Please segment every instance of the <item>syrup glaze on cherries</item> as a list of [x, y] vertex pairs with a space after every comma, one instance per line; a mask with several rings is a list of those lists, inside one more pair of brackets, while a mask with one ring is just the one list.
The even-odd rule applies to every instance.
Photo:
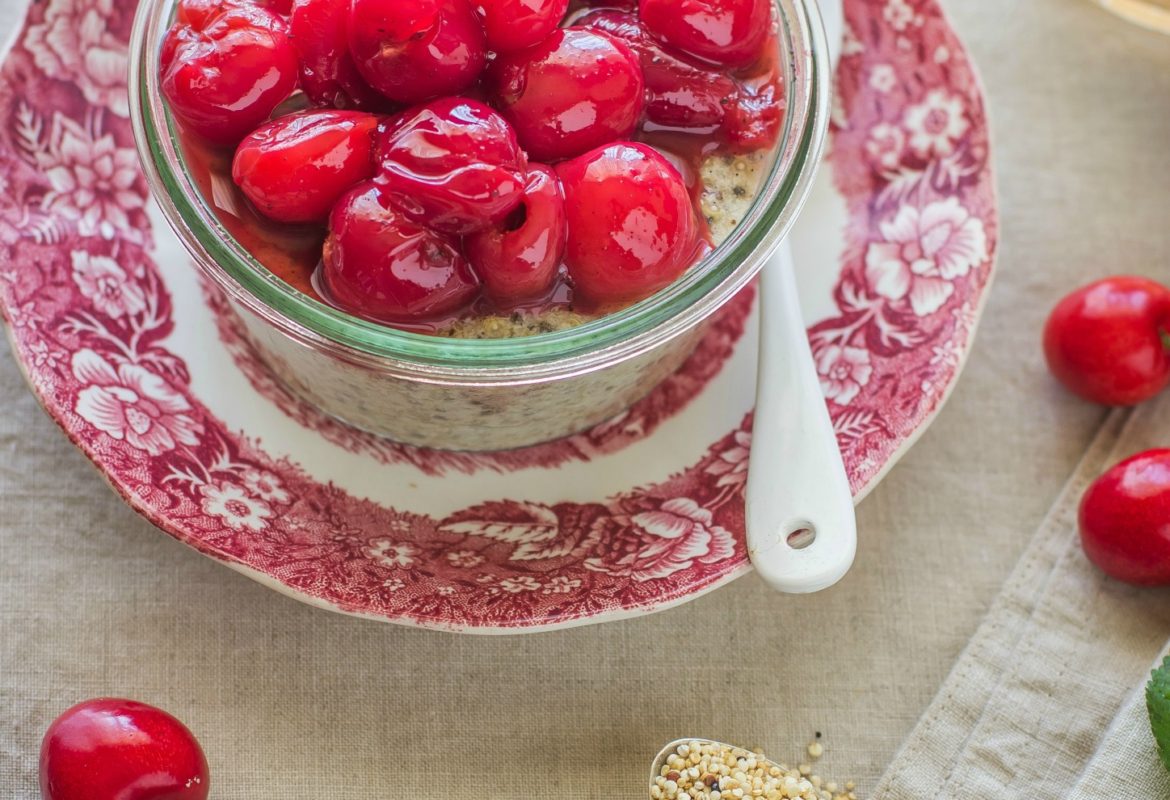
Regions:
[[[441, 333], [465, 318], [537, 313], [562, 308], [593, 316], [617, 310], [671, 283], [713, 246], [700, 206], [702, 164], [714, 154], [757, 152], [774, 147], [784, 110], [779, 51], [771, 25], [757, 57], [748, 67], [730, 68], [673, 46], [637, 16], [637, 2], [574, 0], [560, 25], [609, 44], [640, 68], [639, 111], [628, 134], [611, 130], [596, 151], [616, 148], [667, 184], [622, 224], [647, 217], [643, 211], [687, 197], [690, 206], [672, 240], [686, 255], [655, 261], [622, 292], [602, 270], [577, 267], [581, 251], [612, 258], [616, 251], [592, 213], [577, 214], [576, 228], [591, 239], [583, 245], [557, 230], [570, 227], [573, 214], [562, 185], [578, 159], [598, 156], [571, 144], [550, 155], [548, 168], [530, 151], [511, 152], [506, 135], [473, 149], [465, 165], [482, 161], [485, 146], [496, 183], [472, 183], [497, 200], [481, 217], [454, 214], [454, 223], [436, 226], [429, 221], [444, 216], [419, 200], [437, 165], [455, 165], [439, 174], [461, 179], [458, 153], [419, 161], [399, 142], [399, 166], [387, 165], [383, 154], [396, 148], [392, 134], [428, 107], [472, 109], [478, 124], [494, 130], [492, 104], [510, 121], [508, 103], [498, 96], [498, 64], [492, 63], [460, 95], [414, 86], [411, 91], [436, 91], [445, 96], [382, 119], [374, 135], [372, 183], [348, 188], [331, 217], [348, 221], [326, 244], [328, 227], [320, 222], [323, 193], [309, 193], [318, 204], [311, 214], [284, 214], [293, 224], [277, 222], [261, 213], [232, 179], [232, 153], [191, 126], [180, 126], [182, 149], [195, 182], [229, 232], [264, 266], [298, 290], [363, 317], [414, 332]], [[295, 41], [300, 58], [300, 83], [309, 96], [295, 95], [272, 113], [273, 118], [302, 112], [307, 104], [391, 112], [404, 107], [369, 85], [370, 63], [359, 71], [354, 50], [340, 49], [336, 33], [326, 32], [332, 39], [308, 51], [315, 60], [306, 68], [305, 43]], [[527, 53], [548, 50], [547, 39], [561, 40], [567, 35], [555, 29], [537, 46], [505, 52], [492, 39], [508, 35], [485, 16], [514, 5], [536, 11], [565, 4], [553, 0], [428, 0], [410, 4], [418, 20], [404, 20], [442, 43], [437, 18], [471, 7], [485, 27], [489, 62], [522, 62]], [[406, 274], [406, 284], [428, 284], [441, 275], [443, 287], [431, 300], [407, 293], [401, 306], [377, 275], [329, 272], [329, 264], [375, 263], [379, 237], [409, 255], [404, 265], [425, 265], [428, 271]], [[204, 27], [214, 23], [219, 8], [255, 7], [246, 0], [181, 0]], [[298, 10], [339, 7], [339, 0], [296, 0], [292, 8], [294, 33]], [[400, 5], [392, 0], [351, 0], [382, 12]], [[455, 68], [430, 76], [436, 80], [463, 81]], [[274, 158], [267, 158], [271, 184], [277, 184]], [[653, 247], [635, 246], [631, 252], [654, 253], [661, 240]], [[530, 28], [548, 24], [535, 12]], [[623, 275], [618, 257], [609, 277]], [[692, 0], [730, 7], [729, 0]], [[600, 191], [599, 197], [622, 197], [622, 192]], [[400, 191], [387, 190], [387, 171]], [[353, 243], [371, 232], [370, 246]], [[249, 187], [249, 177], [238, 175], [240, 186]], [[377, 212], [385, 215], [376, 225], [369, 218]], [[360, 172], [351, 162], [347, 176]], [[387, 262], [390, 272], [403, 265]], [[590, 291], [599, 285], [613, 290]]]

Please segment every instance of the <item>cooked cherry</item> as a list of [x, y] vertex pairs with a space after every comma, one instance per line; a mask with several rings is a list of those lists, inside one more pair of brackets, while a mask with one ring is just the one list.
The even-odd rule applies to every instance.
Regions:
[[416, 103], [442, 95], [457, 94], [477, 82], [486, 60], [485, 34], [479, 19], [468, 0], [351, 0], [348, 24], [349, 46], [359, 72], [373, 87], [392, 100], [403, 103]]
[[771, 26], [771, 6], [769, 0], [640, 0], [639, 9], [640, 18], [648, 31], [664, 43], [675, 49], [726, 67], [745, 67], [758, 60]]
[[772, 146], [777, 139], [783, 115], [783, 96], [776, 76], [764, 75], [745, 85], [722, 72], [698, 66], [665, 50], [648, 32], [635, 15], [619, 11], [605, 10], [590, 13], [579, 20], [581, 25], [603, 31], [624, 41], [640, 58], [646, 85], [645, 120], [662, 127], [717, 135], [738, 150], [748, 151]]
[[698, 253], [697, 225], [689, 193], [678, 170], [654, 149], [644, 144], [616, 143], [556, 166], [563, 186], [569, 235], [565, 261], [576, 290], [593, 302], [604, 303], [640, 300], [667, 286], [686, 271]]
[[726, 108], [739, 93], [739, 85], [726, 74], [694, 65], [668, 52], [648, 33], [635, 15], [621, 11], [605, 10], [591, 13], [578, 22], [583, 26], [603, 31], [625, 42], [640, 59], [646, 86], [646, 118], [657, 125], [674, 128], [714, 131], [724, 122]]
[[388, 206], [377, 185], [366, 183], [354, 188], [339, 201], [331, 214], [329, 235], [324, 247], [322, 275], [326, 292], [338, 305], [358, 315], [386, 322], [407, 322], [452, 312], [471, 302], [478, 292], [478, 280], [454, 242], [443, 235], [413, 223]]
[[462, 234], [480, 230], [500, 221], [518, 206], [524, 195], [527, 160], [506, 120], [497, 112], [477, 101], [460, 98], [443, 98], [395, 119], [383, 136], [378, 155], [380, 165], [377, 179], [387, 198], [407, 219], [445, 233]]
[[483, 282], [487, 293], [498, 303], [505, 306], [546, 295], [554, 284], [565, 250], [567, 230], [563, 193], [555, 173], [547, 166], [532, 163], [529, 168], [526, 190], [522, 203], [502, 224], [468, 237], [464, 244], [465, 253]]
[[300, 86], [315, 105], [339, 108], [383, 109], [389, 101], [366, 82], [359, 72], [350, 53], [346, 22], [350, 0], [298, 0], [293, 4], [290, 26], [291, 35], [300, 59]]
[[195, 24], [176, 23], [164, 41], [162, 52], [162, 90], [175, 114], [186, 128], [217, 144], [234, 144], [266, 119], [296, 86], [298, 69], [296, 55], [282, 18], [259, 7], [226, 7], [221, 13], [198, 18]]
[[638, 6], [638, 0], [581, 0], [580, 5], [586, 8], [601, 8], [624, 11], [636, 11]]
[[742, 87], [733, 103], [728, 106], [723, 127], [724, 138], [734, 149], [746, 152], [770, 148], [776, 144], [784, 114], [784, 96], [778, 77], [771, 76], [756, 85]]
[[637, 126], [643, 107], [644, 82], [638, 59], [624, 43], [602, 32], [580, 28], [557, 30], [538, 46], [516, 53], [501, 55], [489, 69], [488, 82], [497, 104], [515, 128], [520, 142], [531, 157], [544, 161], [555, 161], [576, 156], [598, 146], [629, 136]]
[[232, 169], [233, 179], [260, 212], [271, 219], [288, 223], [324, 222], [335, 203], [349, 188], [374, 176], [374, 143], [378, 120], [376, 116], [360, 112], [331, 110], [314, 110], [281, 117], [261, 127], [245, 138], [236, 151]]
[[524, 49], [538, 44], [557, 28], [568, 8], [568, 0], [474, 0], [485, 30], [489, 50], [506, 52]]
[[254, 5], [243, 0], [182, 0], [177, 4], [176, 13], [177, 23], [190, 26], [200, 30], [208, 26], [214, 18], [233, 8], [246, 7]]

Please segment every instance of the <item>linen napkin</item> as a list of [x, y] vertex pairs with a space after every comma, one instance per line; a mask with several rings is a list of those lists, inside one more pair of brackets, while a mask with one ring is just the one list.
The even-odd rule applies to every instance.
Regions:
[[1170, 399], [1165, 398], [1132, 412], [1118, 411], [1110, 416], [1033, 540], [985, 620], [872, 795], [883, 800], [918, 798], [957, 800], [994, 797], [1065, 798], [1170, 798], [1170, 781], [1157, 759], [1140, 689], [1170, 635], [1170, 591], [1133, 588], [1103, 576], [1083, 555], [1077, 533], [1077, 510], [1081, 494], [1100, 473], [1121, 458], [1159, 444], [1170, 431]]

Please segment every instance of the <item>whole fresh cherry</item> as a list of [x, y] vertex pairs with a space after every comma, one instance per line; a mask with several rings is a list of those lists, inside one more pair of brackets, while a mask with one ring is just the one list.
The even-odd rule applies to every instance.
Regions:
[[606, 33], [582, 28], [570, 28], [556, 31], [539, 45], [519, 52], [500, 55], [489, 69], [486, 82], [497, 105], [515, 128], [521, 144], [531, 157], [540, 161], [554, 162], [579, 155], [593, 148], [630, 136], [638, 124], [643, 108], [644, 83], [639, 60], [626, 44]]
[[388, 125], [378, 152], [379, 167], [377, 180], [389, 202], [407, 219], [439, 231], [460, 235], [484, 229], [501, 221], [519, 205], [524, 195], [527, 160], [510, 125], [499, 113], [477, 101], [456, 97], [439, 99], [407, 113]]
[[465, 253], [483, 282], [487, 294], [498, 303], [505, 306], [546, 295], [554, 285], [565, 250], [567, 233], [563, 194], [558, 179], [552, 169], [544, 165], [530, 164], [524, 197], [519, 207], [501, 224], [466, 238], [464, 245]]
[[1147, 278], [1119, 276], [1105, 279], [1081, 288], [1061, 300], [1049, 317], [1043, 335], [1044, 350], [1050, 370], [1070, 390], [1091, 401], [1107, 405], [1126, 406], [1140, 403], [1157, 394], [1170, 383], [1170, 355], [1167, 348], [1170, 335], [1170, 289]]
[[486, 62], [487, 48], [483, 27], [469, 0], [351, 0], [348, 21], [349, 47], [359, 72], [376, 89], [395, 102], [410, 104], [445, 95], [458, 94], [476, 83]]
[[697, 224], [689, 193], [681, 175], [669, 161], [648, 145], [620, 142], [596, 150], [557, 166], [556, 170], [564, 188], [569, 237], [565, 260], [575, 289], [586, 298], [600, 304], [635, 301], [648, 296], [672, 283], [693, 263], [698, 251]]
[[379, 120], [376, 116], [357, 111], [312, 110], [277, 118], [248, 135], [237, 149], [232, 166], [233, 180], [263, 216], [285, 223], [324, 222], [338, 198], [354, 185], [372, 178], [374, 174], [374, 146]]
[[174, 113], [186, 128], [216, 144], [234, 144], [270, 116], [272, 112], [296, 88], [298, 71], [297, 55], [287, 34], [287, 25], [282, 18], [262, 8], [246, 6], [232, 7], [225, 4], [221, 13], [195, 14], [193, 23], [177, 22], [164, 39], [161, 58], [162, 76], [161, 88]]
[[478, 294], [479, 282], [453, 240], [412, 222], [390, 207], [376, 183], [366, 183], [354, 188], [339, 201], [330, 218], [329, 235], [324, 245], [322, 275], [327, 294], [341, 307], [360, 316], [391, 323], [422, 320], [454, 311], [470, 303]]
[[1154, 586], [1170, 585], [1170, 449], [1158, 449], [1139, 454], [1117, 465], [1096, 481], [1084, 495], [1080, 509], [1080, 530], [1085, 554], [1105, 573], [1126, 583]]
[[569, 0], [474, 0], [484, 27], [489, 49], [498, 52], [506, 52], [524, 49], [538, 44], [556, 29], [567, 12]]
[[350, 0], [296, 0], [291, 10], [290, 33], [300, 61], [300, 86], [315, 105], [343, 109], [351, 108], [381, 110], [390, 104], [389, 100], [370, 86], [360, 74], [350, 53], [347, 23]]
[[79, 704], [67, 710], [51, 724], [43, 740], [40, 756], [40, 781], [43, 800], [207, 800], [210, 783], [208, 765], [200, 746], [190, 731], [174, 717], [155, 707], [124, 699], [96, 699]]
[[722, 66], [736, 68], [745, 67], [758, 60], [771, 26], [771, 3], [767, 0], [639, 0], [639, 15], [648, 31], [669, 47]]

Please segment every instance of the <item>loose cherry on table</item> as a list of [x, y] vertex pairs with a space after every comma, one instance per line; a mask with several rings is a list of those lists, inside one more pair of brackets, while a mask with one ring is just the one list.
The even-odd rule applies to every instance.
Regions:
[[359, 71], [370, 84], [388, 98], [397, 102], [411, 104], [444, 95], [459, 94], [476, 83], [486, 62], [487, 48], [483, 27], [469, 0], [352, 0], [348, 20], [350, 50]]
[[479, 282], [455, 242], [442, 234], [413, 223], [391, 207], [377, 184], [370, 182], [355, 187], [339, 201], [331, 214], [328, 238], [324, 246], [322, 279], [328, 296], [344, 308], [361, 316], [386, 322], [407, 322], [455, 311], [471, 302], [479, 290]]
[[162, 77], [161, 88], [175, 114], [186, 128], [217, 144], [234, 144], [267, 119], [274, 109], [287, 98], [297, 84], [298, 66], [297, 56], [282, 18], [260, 7], [234, 6], [226, 3], [212, 7], [204, 3], [188, 13], [189, 22], [178, 21], [165, 37], [161, 58]]
[[210, 783], [208, 765], [200, 746], [190, 731], [174, 717], [157, 708], [133, 701], [117, 699], [96, 699], [71, 707], [52, 723], [45, 735], [40, 755], [40, 781], [43, 800], [207, 800]]
[[369, 85], [361, 75], [350, 53], [347, 22], [350, 0], [296, 0], [292, 8], [290, 20], [290, 32], [300, 60], [300, 86], [314, 105], [345, 109], [383, 110], [391, 101]]
[[482, 280], [487, 294], [500, 305], [506, 306], [547, 295], [554, 285], [567, 243], [567, 227], [562, 189], [555, 173], [546, 165], [530, 164], [524, 198], [521, 204], [502, 224], [468, 237], [464, 244], [466, 255]]
[[695, 213], [688, 190], [678, 170], [649, 145], [618, 142], [557, 165], [556, 170], [564, 188], [569, 237], [565, 260], [576, 290], [589, 299], [600, 304], [640, 300], [672, 283], [693, 263], [699, 253]]
[[519, 205], [525, 192], [527, 160], [510, 125], [500, 114], [478, 101], [455, 97], [436, 100], [388, 123], [378, 153], [379, 165], [377, 180], [389, 202], [407, 219], [442, 232], [461, 235], [481, 230], [501, 221]]
[[537, 45], [556, 29], [565, 15], [569, 4], [568, 0], [474, 0], [484, 28], [489, 49], [498, 52], [510, 52]]
[[1170, 290], [1161, 284], [1145, 278], [1121, 276], [1105, 279], [1081, 288], [1064, 298], [1051, 313], [1043, 334], [1044, 351], [1051, 371], [1068, 389], [1089, 400], [1107, 405], [1126, 406], [1141, 403], [1163, 390], [1170, 381], [1170, 356], [1167, 345], [1170, 334]]
[[1119, 580], [1136, 585], [1161, 586], [1170, 585], [1170, 450], [1160, 449], [1139, 454], [1115, 466], [1093, 484], [1083, 498], [1080, 510], [1080, 527], [1083, 547], [1089, 559], [1107, 574]]
[[639, 60], [625, 43], [602, 32], [580, 28], [556, 30], [538, 46], [515, 53], [500, 55], [488, 70], [487, 84], [497, 105], [516, 130], [520, 143], [534, 160], [552, 162], [573, 157], [609, 142], [629, 137], [637, 127], [643, 108], [644, 82]]
[[674, 49], [725, 67], [746, 67], [758, 59], [771, 25], [771, 4], [769, 0], [639, 0], [639, 15], [647, 30], [665, 44]]
[[379, 118], [362, 112], [331, 110], [313, 110], [280, 117], [249, 134], [238, 147], [233, 162], [233, 179], [247, 197], [262, 214], [277, 221], [288, 223], [324, 222], [338, 199], [353, 185], [374, 177], [373, 153]]

